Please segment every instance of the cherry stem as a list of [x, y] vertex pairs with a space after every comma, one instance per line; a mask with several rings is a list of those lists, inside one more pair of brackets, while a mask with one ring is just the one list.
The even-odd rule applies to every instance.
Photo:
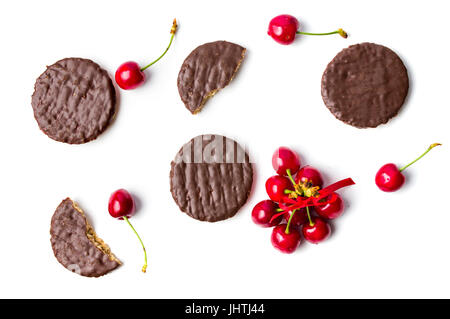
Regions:
[[144, 251], [145, 261], [145, 263], [143, 267], [142, 268], [142, 272], [145, 273], [147, 268], [147, 255], [145, 247], [143, 243], [143, 242], [135, 229], [129, 221], [129, 219], [125, 216], [122, 218], [127, 222], [134, 232], [138, 238], [141, 244]]
[[175, 18], [170, 32], [171, 34], [171, 36], [169, 44], [165, 51], [162, 54], [162, 55], [152, 62], [146, 66], [142, 68], [141, 69], [142, 72], [157, 62], [166, 54], [170, 47], [173, 41], [174, 36], [177, 28], [177, 23]]
[[443, 145], [439, 143], [433, 143], [435, 144], [431, 144], [427, 150], [421, 155], [413, 161], [400, 169], [398, 170], [401, 172], [419, 160], [423, 157], [432, 149], [437, 146]]
[[338, 34], [342, 36], [343, 38], [347, 38], [348, 36], [348, 34], [341, 28], [337, 30], [332, 32], [322, 33], [314, 33], [298, 31], [296, 32], [297, 34], [308, 35], [320, 36], [327, 35]]
[[296, 211], [295, 209], [294, 209], [291, 214], [286, 227], [285, 233], [288, 234], [290, 233], [289, 230], [291, 222], [291, 221]]
[[313, 223], [310, 215], [309, 206], [306, 206], [306, 210], [310, 226], [314, 226], [314, 223]]
[[296, 184], [291, 174], [291, 173], [290, 169], [287, 169], [286, 172], [288, 176], [288, 177], [295, 188]]

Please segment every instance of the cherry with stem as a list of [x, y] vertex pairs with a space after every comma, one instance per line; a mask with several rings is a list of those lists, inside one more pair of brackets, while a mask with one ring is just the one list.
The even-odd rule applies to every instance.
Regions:
[[274, 153], [272, 157], [272, 165], [277, 174], [282, 175], [287, 175], [288, 169], [291, 174], [296, 174], [299, 169], [301, 165], [300, 159], [297, 153], [287, 147], [279, 147]]
[[441, 145], [440, 143], [435, 143], [430, 145], [426, 151], [417, 158], [408, 164], [400, 168], [398, 168], [395, 164], [391, 163], [386, 164], [381, 167], [378, 171], [375, 178], [375, 182], [379, 189], [386, 192], [393, 192], [401, 188], [405, 181], [405, 176], [401, 173], [415, 163], [423, 157], [434, 148]]
[[323, 219], [319, 217], [314, 217], [314, 219], [308, 224], [303, 225], [302, 232], [305, 239], [313, 244], [317, 244], [325, 240], [329, 237], [331, 232], [331, 228], [329, 224]]
[[147, 254], [146, 249], [142, 240], [137, 232], [130, 222], [129, 220], [136, 212], [134, 199], [128, 191], [124, 189], [119, 189], [113, 193], [110, 197], [108, 205], [108, 211], [111, 216], [120, 220], [125, 220], [131, 228], [138, 238], [143, 249], [144, 253], [145, 262], [141, 272], [145, 273], [147, 268]]
[[278, 216], [274, 218], [272, 218], [278, 211], [278, 204], [271, 200], [264, 200], [255, 205], [252, 211], [252, 219], [254, 223], [263, 227], [272, 227], [277, 225], [281, 222], [282, 216]]
[[269, 198], [275, 202], [279, 203], [283, 201], [283, 200], [286, 196], [288, 190], [294, 190], [294, 188], [291, 184], [290, 180], [287, 177], [278, 175], [274, 175], [268, 179], [267, 180], [265, 185], [267, 194], [268, 194]]
[[288, 233], [286, 233], [286, 229], [287, 225], [282, 223], [281, 225], [275, 226], [272, 232], [271, 241], [273, 246], [277, 249], [284, 253], [288, 254], [292, 253], [296, 250], [299, 245], [301, 241], [301, 235], [299, 229], [293, 229]]
[[268, 29], [268, 34], [277, 42], [284, 45], [288, 45], [294, 42], [295, 38], [297, 34], [305, 35], [320, 36], [338, 34], [344, 38], [348, 37], [347, 33], [341, 28], [335, 31], [323, 33], [316, 33], [306, 32], [300, 31], [300, 24], [298, 20], [294, 16], [285, 14], [274, 17], [270, 22]]
[[120, 65], [116, 71], [115, 76], [115, 80], [119, 87], [125, 90], [129, 90], [134, 89], [138, 87], [144, 83], [146, 78], [144, 71], [151, 66], [158, 62], [168, 51], [172, 44], [175, 33], [176, 33], [177, 25], [176, 19], [174, 19], [173, 24], [170, 31], [171, 35], [169, 44], [163, 53], [155, 60], [149, 64], [141, 68], [137, 62], [131, 61], [126, 62]]
[[318, 169], [315, 168], [311, 166], [308, 165], [303, 167], [297, 172], [295, 179], [296, 184], [301, 184], [301, 183], [312, 186], [317, 186], [321, 188], [322, 188], [323, 184], [323, 179], [321, 174]]

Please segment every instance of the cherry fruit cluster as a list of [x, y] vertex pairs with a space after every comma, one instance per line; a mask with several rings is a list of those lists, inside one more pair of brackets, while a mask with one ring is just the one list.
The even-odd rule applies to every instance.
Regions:
[[252, 210], [252, 218], [255, 223], [263, 227], [273, 227], [271, 240], [274, 247], [284, 253], [293, 253], [300, 244], [302, 237], [309, 242], [316, 244], [327, 239], [331, 233], [330, 220], [338, 218], [344, 212], [344, 202], [339, 194], [334, 191], [338, 189], [355, 183], [350, 179], [346, 179], [323, 188], [323, 178], [318, 169], [308, 165], [302, 167], [298, 154], [286, 147], [279, 147], [274, 153], [272, 159], [272, 165], [277, 174], [267, 179], [265, 186], [270, 199], [259, 202]]

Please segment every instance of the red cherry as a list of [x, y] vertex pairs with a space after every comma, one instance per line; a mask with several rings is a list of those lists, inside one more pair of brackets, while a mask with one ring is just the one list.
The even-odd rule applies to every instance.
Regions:
[[312, 217], [312, 225], [309, 223], [304, 224], [302, 230], [303, 235], [306, 240], [312, 243], [316, 244], [327, 239], [331, 232], [331, 227], [326, 221], [319, 217]]
[[128, 90], [134, 89], [144, 83], [145, 79], [145, 75], [138, 64], [132, 61], [123, 63], [116, 71], [115, 76], [116, 82], [121, 89]]
[[272, 245], [277, 249], [284, 253], [288, 254], [292, 253], [296, 250], [299, 245], [301, 241], [301, 237], [300, 233], [298, 229], [294, 227], [290, 227], [289, 234], [286, 234], [286, 224], [275, 226], [272, 232], [271, 239]]
[[344, 203], [341, 197], [336, 193], [332, 193], [331, 195], [324, 199], [329, 200], [331, 202], [321, 206], [315, 206], [314, 208], [318, 215], [324, 218], [329, 219], [333, 219], [337, 218], [342, 215], [342, 214], [344, 210]]
[[126, 62], [119, 66], [115, 74], [115, 80], [119, 87], [125, 90], [131, 90], [137, 88], [145, 82], [145, 75], [143, 71], [160, 60], [166, 53], [169, 49], [172, 43], [176, 31], [177, 25], [175, 18], [170, 32], [171, 36], [169, 45], [160, 57], [144, 67], [141, 68], [137, 63], [132, 61]]
[[274, 202], [270, 200], [264, 200], [255, 205], [252, 211], [252, 219], [254, 223], [263, 227], [272, 227], [277, 225], [282, 221], [282, 216], [279, 216], [271, 222], [273, 215], [277, 214], [278, 205]]
[[389, 192], [393, 192], [401, 188], [405, 181], [405, 177], [400, 171], [395, 164], [389, 163], [381, 167], [377, 173], [375, 179], [376, 184], [381, 191]]
[[296, 33], [299, 27], [299, 23], [297, 19], [290, 15], [285, 14], [281, 15], [275, 17], [270, 21], [268, 29], [268, 34], [277, 42], [281, 44], [286, 45], [291, 44], [295, 39]]
[[275, 17], [270, 21], [268, 29], [268, 34], [277, 42], [281, 44], [286, 45], [291, 44], [295, 39], [296, 34], [311, 35], [325, 35], [338, 34], [347, 39], [347, 34], [344, 30], [340, 29], [332, 32], [324, 33], [312, 33], [299, 31], [299, 24], [298, 20], [294, 17], [290, 15], [284, 14]]
[[289, 170], [291, 175], [295, 175], [300, 167], [300, 160], [298, 156], [295, 152], [290, 149], [286, 147], [279, 147], [274, 153], [272, 159], [272, 164], [275, 171], [280, 175], [288, 175], [287, 170]]
[[296, 176], [295, 181], [297, 183], [303, 183], [310, 182], [313, 186], [317, 186], [322, 187], [323, 185], [323, 180], [320, 172], [315, 168], [307, 165], [307, 166], [302, 167], [298, 172]]
[[419, 160], [424, 156], [432, 149], [437, 146], [442, 145], [439, 143], [434, 143], [429, 146], [427, 150], [416, 159], [405, 166], [399, 169], [396, 165], [392, 163], [386, 164], [379, 169], [377, 173], [375, 178], [375, 182], [379, 189], [386, 192], [393, 192], [401, 188], [405, 181], [405, 177], [401, 172]]
[[[290, 226], [291, 228], [292, 226], [297, 227], [303, 225], [307, 220], [306, 208], [302, 208], [299, 210], [297, 210], [292, 218]], [[291, 212], [286, 212], [284, 215], [284, 217], [287, 223], [289, 221], [291, 214]]]
[[108, 204], [108, 209], [109, 213], [112, 217], [117, 218], [121, 220], [125, 220], [132, 229], [138, 238], [142, 247], [144, 251], [145, 262], [142, 268], [142, 272], [146, 273], [147, 265], [147, 255], [145, 247], [142, 240], [128, 219], [135, 214], [135, 203], [133, 198], [127, 190], [123, 189], [119, 189], [113, 193], [110, 197]]
[[265, 185], [267, 193], [270, 199], [278, 203], [282, 202], [284, 198], [288, 197], [288, 196], [285, 191], [286, 190], [294, 191], [294, 189], [291, 181], [286, 177], [278, 175], [276, 175], [271, 177], [267, 180]]
[[113, 193], [110, 197], [108, 205], [108, 210], [111, 216], [115, 218], [123, 219], [123, 217], [129, 218], [134, 215], [135, 211], [135, 204], [133, 198], [127, 190], [123, 189], [119, 189]]

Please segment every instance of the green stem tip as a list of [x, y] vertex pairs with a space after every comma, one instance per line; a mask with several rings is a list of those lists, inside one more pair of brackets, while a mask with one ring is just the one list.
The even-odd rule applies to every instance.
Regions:
[[132, 229], [138, 238], [142, 246], [144, 253], [145, 259], [145, 263], [143, 267], [142, 268], [142, 272], [145, 273], [146, 273], [147, 265], [147, 255], [145, 247], [143, 243], [143, 242], [135, 229], [129, 221], [129, 220], [126, 216], [122, 218], [128, 223], [128, 224]]
[[177, 23], [175, 18], [173, 21], [173, 24], [170, 31], [171, 35], [170, 41], [168, 46], [161, 56], [160, 56], [155, 60], [141, 69], [142, 72], [160, 60], [167, 52], [171, 46], [175, 34], [177, 29]]
[[431, 150], [435, 147], [438, 146], [443, 145], [439, 143], [432, 143], [425, 152], [413, 161], [398, 170], [401, 172], [419, 160], [423, 157]]
[[338, 29], [338, 30], [330, 32], [324, 33], [314, 33], [298, 31], [296, 32], [297, 34], [308, 35], [321, 36], [326, 35], [339, 34], [341, 37], [346, 38], [348, 37], [348, 34], [341, 28]]

